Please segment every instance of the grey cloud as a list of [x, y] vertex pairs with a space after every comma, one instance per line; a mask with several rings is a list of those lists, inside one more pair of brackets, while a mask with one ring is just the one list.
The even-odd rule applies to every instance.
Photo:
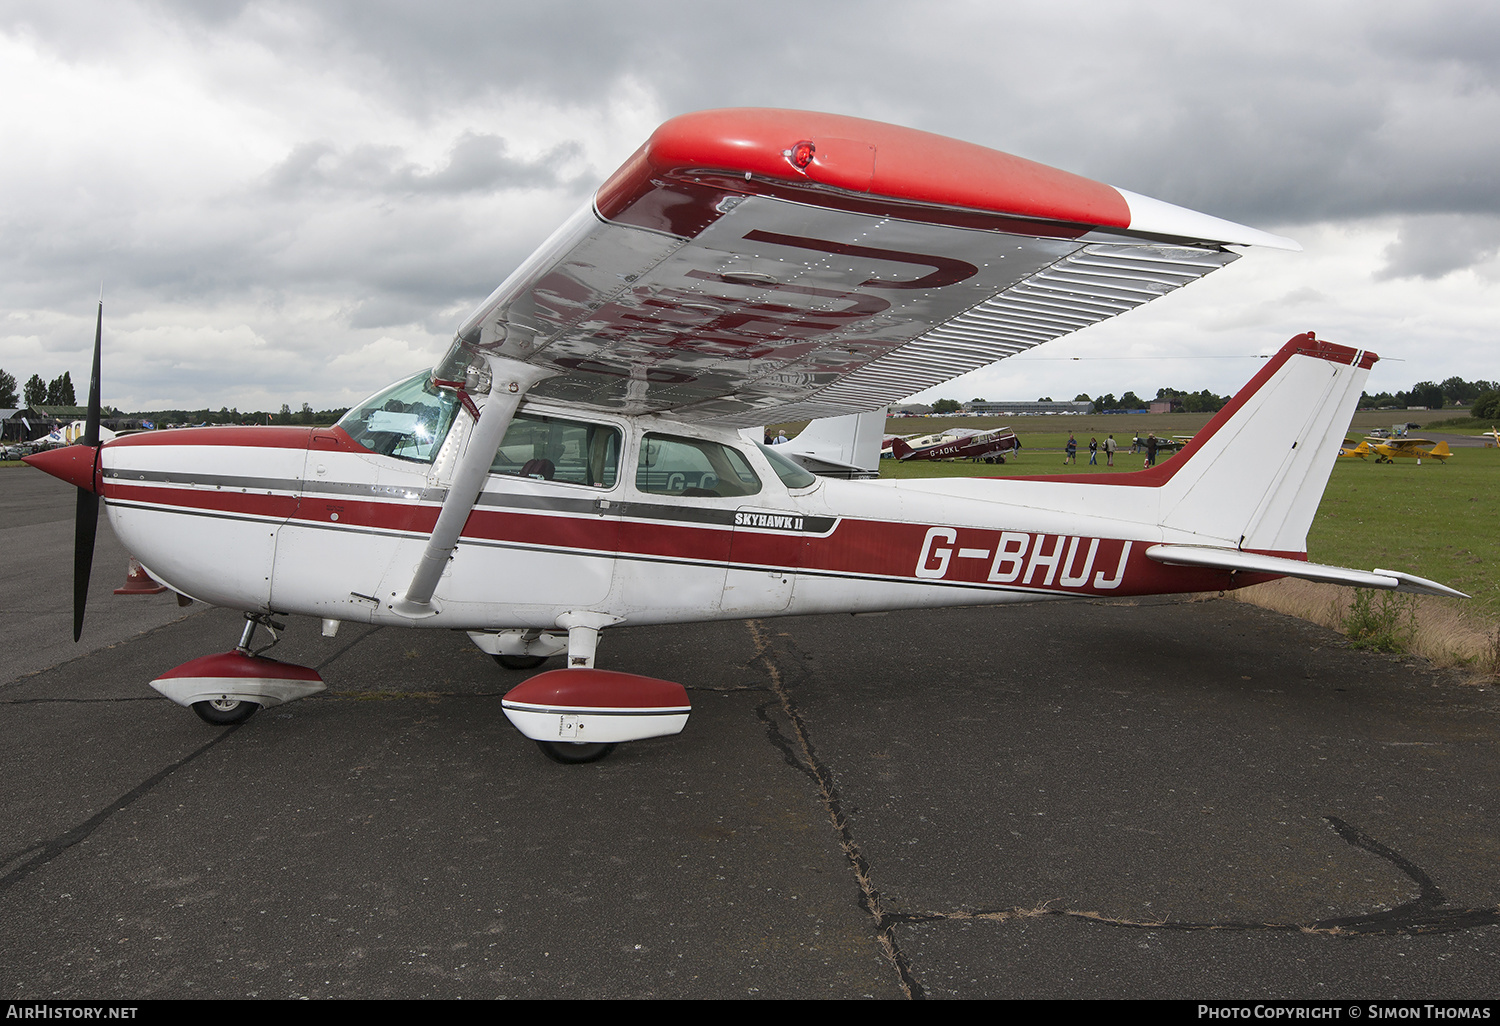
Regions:
[[[454, 2], [436, 6], [392, 0], [325, 0], [319, 3], [163, 1], [144, 7], [142, 21], [212, 41], [227, 34], [258, 43], [290, 64], [317, 66], [412, 118], [516, 96], [595, 112], [637, 82], [669, 113], [731, 104], [817, 108], [905, 123], [1000, 148], [1175, 202], [1258, 225], [1280, 226], [1329, 219], [1427, 213], [1500, 212], [1500, 192], [1490, 186], [1500, 150], [1500, 64], [1500, 8], [1480, 2], [1381, 2], [1313, 4], [1268, 0], [1252, 8], [1184, 2], [993, 7], [985, 4], [902, 5], [889, 0], [850, 4], [763, 0], [752, 8], [665, 0], [640, 10], [598, 0], [561, 4]], [[313, 169], [390, 189], [452, 189], [545, 171], [518, 163], [487, 137], [475, 136], [443, 172], [423, 173], [389, 152], [325, 154]], [[76, 45], [76, 35], [38, 5], [24, 5], [61, 53]]]
[[1500, 251], [1500, 216], [1435, 215], [1426, 217], [1407, 218], [1402, 222], [1397, 238], [1385, 251], [1386, 264], [1376, 275], [1377, 280], [1415, 277], [1432, 280], [1491, 259]]
[[561, 169], [579, 156], [581, 148], [575, 143], [561, 144], [534, 161], [521, 160], [508, 155], [506, 140], [496, 135], [465, 132], [453, 143], [446, 166], [427, 172], [408, 159], [398, 147], [364, 144], [342, 153], [326, 142], [308, 142], [295, 147], [282, 162], [272, 167], [265, 176], [271, 192], [284, 196], [312, 192], [339, 192], [351, 197], [366, 194], [393, 195], [451, 195], [531, 187], [570, 188], [574, 182], [561, 174]]
[[[1435, 277], [1493, 256], [1500, 201], [1493, 168], [1500, 165], [1500, 7], [1482, 3], [1306, 2], [1001, 5], [763, 1], [753, 6], [671, 1], [635, 8], [600, 1], [550, 5], [459, 0], [439, 5], [378, 0], [325, 0], [319, 3], [144, 0], [91, 4], [11, 0], [0, 8], [0, 26], [70, 65], [132, 77], [160, 62], [198, 60], [182, 76], [275, 124], [285, 113], [254, 76], [285, 72], [308, 85], [308, 110], [356, 95], [402, 128], [360, 143], [305, 140], [250, 182], [209, 182], [197, 199], [161, 198], [126, 166], [69, 168], [0, 215], [0, 298], [8, 309], [62, 309], [81, 296], [84, 313], [101, 277], [117, 312], [137, 296], [172, 303], [264, 308], [265, 338], [283, 346], [295, 310], [339, 311], [317, 330], [452, 332], [454, 309], [484, 297], [612, 167], [581, 171], [583, 147], [564, 142], [542, 156], [519, 156], [495, 128], [495, 112], [530, 104], [591, 127], [633, 95], [667, 115], [715, 106], [779, 106], [826, 110], [906, 124], [1016, 153], [1179, 204], [1295, 236], [1298, 223], [1401, 218], [1401, 235], [1387, 253], [1383, 277]], [[456, 122], [447, 152], [434, 162], [385, 143]], [[589, 138], [564, 126], [551, 139]]]

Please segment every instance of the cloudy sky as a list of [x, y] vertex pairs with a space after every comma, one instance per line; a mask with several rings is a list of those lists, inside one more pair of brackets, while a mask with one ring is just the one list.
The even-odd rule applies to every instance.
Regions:
[[1402, 390], [1419, 380], [1500, 378], [1500, 5], [1480, 2], [978, 2], [536, 3], [345, 0], [286, 2], [0, 0], [0, 366], [21, 380], [70, 371], [82, 394], [99, 284], [106, 295], [105, 402], [122, 408], [344, 406], [440, 356], [464, 316], [668, 116], [715, 106], [777, 106], [850, 114], [952, 135], [1300, 240], [1304, 253], [1256, 251], [1194, 287], [926, 394], [1000, 399], [1182, 388], [1233, 392], [1266, 354], [1300, 331], [1381, 353], [1369, 390]]

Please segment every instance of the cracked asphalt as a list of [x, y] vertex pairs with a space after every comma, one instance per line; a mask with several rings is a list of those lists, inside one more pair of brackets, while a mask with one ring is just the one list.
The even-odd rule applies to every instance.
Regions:
[[622, 746], [601, 764], [557, 766], [509, 726], [499, 699], [527, 674], [500, 669], [459, 634], [345, 625], [334, 640], [295, 617], [275, 656], [319, 668], [331, 690], [228, 729], [210, 727], [148, 688], [162, 670], [237, 643], [238, 615], [156, 599], [113, 599], [125, 556], [103, 530], [83, 643], [70, 643], [71, 490], [33, 471], [0, 471], [6, 586], [0, 681], [0, 994], [9, 999], [611, 997], [1494, 999], [1500, 972], [1500, 816], [1497, 690], [1406, 659], [1348, 651], [1332, 632], [1227, 600], [1029, 606], [609, 630], [601, 641], [600, 666], [683, 681], [695, 708], [684, 735]]

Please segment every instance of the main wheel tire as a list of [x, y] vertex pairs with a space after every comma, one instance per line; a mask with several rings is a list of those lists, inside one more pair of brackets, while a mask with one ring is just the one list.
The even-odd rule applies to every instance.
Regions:
[[218, 726], [236, 725], [245, 722], [261, 708], [259, 704], [242, 700], [215, 699], [193, 703], [192, 709], [201, 719], [210, 724]]
[[493, 658], [503, 668], [513, 670], [524, 670], [536, 668], [547, 661], [548, 656], [495, 654]]
[[580, 764], [598, 761], [608, 755], [615, 747], [615, 743], [561, 742], [537, 741], [538, 745], [545, 754], [554, 761], [565, 764]]

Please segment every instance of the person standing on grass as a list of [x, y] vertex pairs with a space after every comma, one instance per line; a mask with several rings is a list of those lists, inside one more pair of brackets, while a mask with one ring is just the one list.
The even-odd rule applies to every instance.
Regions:
[[1104, 449], [1106, 454], [1107, 466], [1112, 467], [1114, 455], [1117, 447], [1117, 444], [1111, 433], [1107, 438], [1104, 444]]
[[1067, 464], [1076, 464], [1077, 444], [1076, 438], [1070, 433], [1065, 448], [1066, 453], [1064, 463]]
[[1150, 467], [1155, 466], [1157, 453], [1159, 444], [1154, 434], [1149, 432], [1146, 442], [1146, 455], [1145, 466]]
[[1099, 446], [1097, 438], [1091, 436], [1089, 444], [1089, 465], [1097, 465], [1097, 457]]

